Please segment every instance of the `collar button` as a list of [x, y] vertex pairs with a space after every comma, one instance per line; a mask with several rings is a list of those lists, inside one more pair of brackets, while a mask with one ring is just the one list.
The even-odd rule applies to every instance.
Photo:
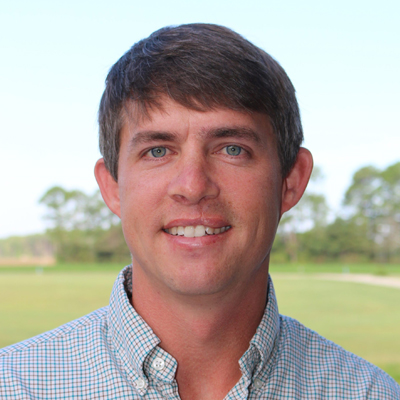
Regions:
[[165, 362], [162, 358], [158, 357], [156, 357], [153, 362], [152, 365], [153, 368], [158, 371], [162, 371], [165, 367]]

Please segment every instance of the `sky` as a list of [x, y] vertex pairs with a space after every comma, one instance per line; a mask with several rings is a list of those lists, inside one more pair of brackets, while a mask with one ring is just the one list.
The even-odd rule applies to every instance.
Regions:
[[0, 136], [0, 238], [42, 232], [46, 229], [43, 207], [39, 205], [39, 198], [54, 184], [91, 193], [97, 188], [93, 173], [94, 164], [100, 156], [98, 144], [97, 110], [108, 70], [133, 44], [163, 26], [195, 22], [213, 23], [228, 26], [271, 54], [284, 67], [296, 89], [301, 111], [305, 138], [304, 146], [310, 149], [325, 178], [313, 189], [325, 194], [333, 213], [340, 212], [343, 196], [354, 172], [362, 166], [371, 165], [383, 168], [400, 160], [400, 81], [399, 77], [400, 65], [400, 1], [337, 1], [267, 1], [206, 0], [194, 2], [181, 0], [141, 2], [134, 0], [95, 1], [75, 0], [67, 1], [16, 0], [1, 4], [0, 17]]

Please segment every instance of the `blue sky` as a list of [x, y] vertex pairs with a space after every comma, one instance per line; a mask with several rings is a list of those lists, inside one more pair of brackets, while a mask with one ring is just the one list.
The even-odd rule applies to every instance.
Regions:
[[0, 198], [0, 237], [43, 231], [45, 226], [38, 200], [49, 187], [58, 184], [70, 189], [78, 188], [91, 193], [97, 187], [93, 174], [93, 165], [100, 155], [98, 151], [96, 113], [108, 69], [131, 45], [162, 26], [194, 22], [207, 22], [225, 25], [235, 30], [268, 52], [282, 64], [296, 87], [305, 131], [305, 144], [312, 152], [316, 163], [324, 172], [325, 180], [318, 189], [325, 193], [333, 210], [338, 210], [343, 195], [355, 170], [367, 164], [383, 167], [400, 160], [400, 126], [399, 122], [400, 96], [400, 25], [398, 21], [400, 2], [396, 1], [279, 1], [158, 1], [145, 2], [131, 1], [15, 1], [2, 4], [0, 18], [1, 55], [0, 72], [1, 137], [0, 156], [1, 185]]

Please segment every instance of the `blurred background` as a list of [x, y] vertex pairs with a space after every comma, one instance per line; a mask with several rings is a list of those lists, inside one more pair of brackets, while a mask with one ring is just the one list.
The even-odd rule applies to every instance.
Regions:
[[116, 274], [130, 260], [118, 219], [109, 213], [99, 195], [93, 173], [94, 164], [99, 157], [97, 131], [97, 110], [107, 72], [116, 60], [137, 41], [163, 26], [194, 22], [216, 23], [230, 27], [272, 55], [285, 69], [296, 88], [302, 115], [306, 146], [313, 154], [316, 167], [310, 185], [301, 203], [283, 218], [273, 249], [271, 272], [277, 289], [281, 312], [292, 316], [348, 349], [379, 365], [400, 381], [400, 196], [400, 78], [400, 26], [398, 22], [400, 3], [395, 1], [266, 1], [151, 1], [75, 1], [64, 2], [16, 0], [2, 3], [0, 14], [1, 55], [0, 72], [1, 141], [0, 152], [1, 189], [0, 206], [0, 348], [52, 328], [106, 304]]

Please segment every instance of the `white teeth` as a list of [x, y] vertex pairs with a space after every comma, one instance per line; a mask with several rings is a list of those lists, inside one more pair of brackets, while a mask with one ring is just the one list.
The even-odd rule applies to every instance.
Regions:
[[214, 234], [214, 229], [210, 227], [206, 227], [205, 230], [206, 233], [210, 235]]
[[199, 225], [198, 227], [197, 225], [194, 231], [194, 235], [195, 237], [199, 237], [204, 236], [206, 232], [205, 231], [205, 227], [203, 225]]
[[184, 236], [187, 237], [194, 237], [195, 235], [195, 228], [192, 226], [186, 226], [184, 229]]
[[168, 233], [172, 235], [177, 235], [187, 237], [201, 237], [207, 235], [214, 235], [225, 232], [231, 228], [231, 226], [227, 226], [219, 228], [206, 227], [202, 225], [195, 226], [185, 226], [187, 227], [182, 226], [174, 227], [164, 230]]

